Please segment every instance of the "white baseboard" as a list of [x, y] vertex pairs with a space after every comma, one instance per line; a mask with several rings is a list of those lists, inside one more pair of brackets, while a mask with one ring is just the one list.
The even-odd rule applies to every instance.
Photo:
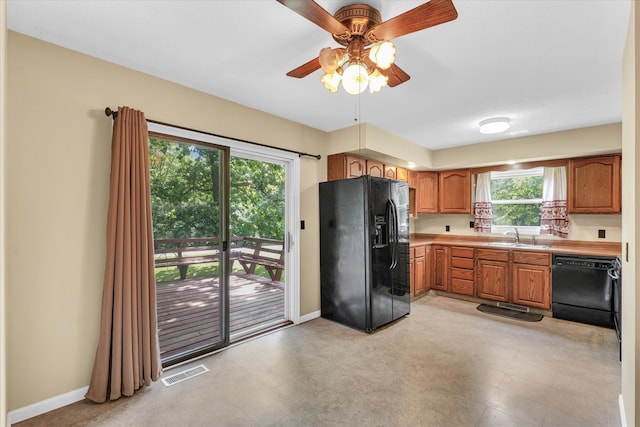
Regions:
[[621, 393], [619, 396], [619, 397], [620, 419], [621, 417], [621, 427], [627, 427], [625, 414], [623, 397]]
[[321, 311], [319, 310], [307, 314], [303, 316], [301, 316], [298, 323], [303, 323], [314, 319], [320, 317], [321, 313]]
[[71, 391], [65, 393], [9, 412], [8, 415], [8, 426], [28, 419], [65, 406], [82, 400], [90, 387], [86, 386], [81, 388]]

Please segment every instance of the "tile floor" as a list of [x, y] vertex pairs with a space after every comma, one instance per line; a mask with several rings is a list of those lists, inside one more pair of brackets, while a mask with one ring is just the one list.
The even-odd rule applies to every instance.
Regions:
[[23, 422], [16, 426], [530, 426], [620, 426], [618, 399], [620, 388], [620, 367], [614, 331], [545, 317], [541, 322], [528, 323], [480, 313], [473, 303], [429, 295], [412, 304], [412, 315], [369, 335], [320, 318], [255, 339], [196, 362], [205, 364], [211, 371], [168, 388], [161, 383], [145, 388], [132, 397], [100, 405], [80, 402]]

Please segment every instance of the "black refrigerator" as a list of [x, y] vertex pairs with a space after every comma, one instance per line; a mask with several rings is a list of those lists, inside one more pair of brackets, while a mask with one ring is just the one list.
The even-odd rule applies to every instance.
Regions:
[[410, 313], [409, 226], [409, 200], [408, 183], [366, 175], [362, 177], [319, 183], [320, 212], [321, 316], [354, 328], [369, 332]]

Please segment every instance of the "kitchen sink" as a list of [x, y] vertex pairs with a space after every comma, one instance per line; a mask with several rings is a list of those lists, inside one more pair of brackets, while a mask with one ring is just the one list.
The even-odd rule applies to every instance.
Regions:
[[508, 242], [490, 242], [486, 244], [489, 246], [493, 246], [509, 248], [533, 249], [546, 249], [551, 246], [545, 245], [538, 245], [522, 243]]

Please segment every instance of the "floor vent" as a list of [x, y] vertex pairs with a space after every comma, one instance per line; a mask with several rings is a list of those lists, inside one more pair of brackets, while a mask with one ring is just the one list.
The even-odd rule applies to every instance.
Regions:
[[205, 373], [209, 371], [204, 365], [198, 365], [198, 366], [191, 368], [169, 376], [161, 378], [161, 380], [167, 388], [168, 387], [201, 374]]
[[498, 302], [497, 305], [498, 307], [503, 308], [519, 311], [524, 312], [530, 312], [529, 307], [508, 303]]

